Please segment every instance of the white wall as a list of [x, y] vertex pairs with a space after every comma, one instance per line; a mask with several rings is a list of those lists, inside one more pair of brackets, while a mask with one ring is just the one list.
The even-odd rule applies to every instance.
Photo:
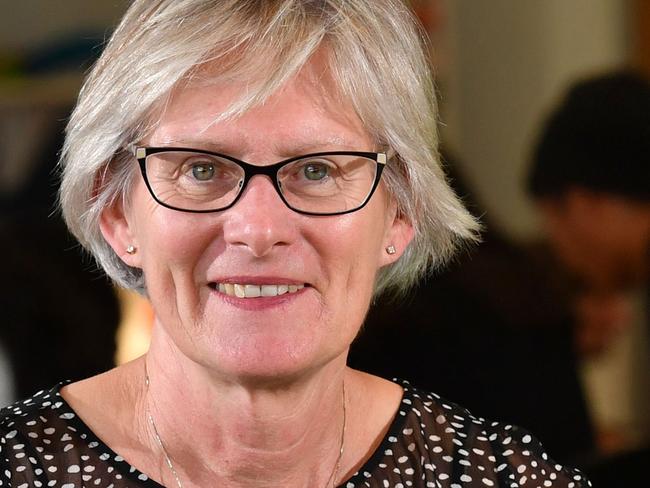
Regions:
[[524, 192], [524, 183], [532, 146], [541, 121], [571, 80], [624, 63], [628, 51], [627, 30], [627, 1], [620, 0], [442, 0], [446, 11], [446, 25], [439, 48], [443, 64], [440, 69], [441, 85], [443, 92], [443, 136], [460, 160], [462, 170], [481, 201], [487, 208], [488, 216], [514, 237], [527, 238], [536, 233], [535, 214]]

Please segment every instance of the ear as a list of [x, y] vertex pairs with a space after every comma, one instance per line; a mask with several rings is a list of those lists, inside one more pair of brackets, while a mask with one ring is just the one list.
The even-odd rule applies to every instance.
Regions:
[[[108, 207], [104, 209], [100, 217], [100, 229], [104, 238], [126, 265], [137, 268], [141, 267], [141, 257], [137, 250], [139, 246], [133, 231], [133, 225], [124, 209], [124, 205], [121, 198], [117, 198], [115, 202]], [[127, 252], [128, 246], [133, 246], [137, 252], [133, 253]]]
[[[411, 223], [404, 216], [399, 214], [396, 203], [392, 202], [389, 207], [388, 216], [386, 224], [386, 230], [384, 234], [380, 258], [380, 267], [393, 263], [401, 257], [414, 236], [414, 229]], [[387, 249], [392, 246], [395, 252], [390, 254]]]

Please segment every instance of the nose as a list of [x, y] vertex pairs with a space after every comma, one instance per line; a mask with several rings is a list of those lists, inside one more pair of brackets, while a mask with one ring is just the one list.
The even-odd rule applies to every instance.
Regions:
[[255, 257], [262, 257], [269, 254], [276, 248], [289, 245], [295, 238], [296, 230], [294, 221], [297, 214], [289, 209], [281, 200], [268, 176], [257, 175], [250, 179], [236, 204], [224, 212], [228, 215], [224, 225], [224, 239], [229, 245], [244, 247]]

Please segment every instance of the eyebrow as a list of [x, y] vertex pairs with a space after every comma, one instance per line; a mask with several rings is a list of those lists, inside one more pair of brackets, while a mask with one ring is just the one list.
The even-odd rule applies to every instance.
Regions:
[[290, 151], [285, 151], [294, 154], [303, 154], [322, 151], [333, 150], [359, 150], [364, 149], [357, 146], [360, 146], [339, 136], [335, 136], [327, 139], [320, 139], [312, 140], [308, 142], [300, 143], [290, 146]]
[[154, 145], [161, 147], [182, 147], [187, 148], [208, 150], [209, 151], [227, 154], [231, 153], [234, 148], [226, 144], [206, 139], [190, 139], [182, 138], [176, 139], [170, 138], [166, 138]]
[[[276, 147], [275, 149], [278, 155], [290, 157], [291, 156], [318, 152], [344, 150], [364, 150], [367, 148], [360, 148], [359, 144], [355, 144], [338, 135], [330, 138], [311, 140], [307, 142], [298, 142], [294, 144], [287, 144], [285, 140], [281, 143], [284, 147]], [[196, 149], [201, 149], [224, 154], [235, 155], [241, 152], [242, 147], [210, 139], [196, 138], [181, 138], [177, 139], [167, 139], [157, 144], [159, 146], [180, 147], [184, 147]]]

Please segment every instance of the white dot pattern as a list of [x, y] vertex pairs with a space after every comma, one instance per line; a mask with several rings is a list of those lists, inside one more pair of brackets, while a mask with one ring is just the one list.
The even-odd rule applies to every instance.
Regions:
[[[382, 443], [368, 461], [349, 479], [341, 484], [342, 488], [380, 487], [389, 488], [423, 487], [442, 488], [491, 487], [528, 488], [546, 487], [581, 488], [592, 486], [579, 471], [557, 464], [547, 456], [539, 442], [526, 431], [515, 426], [484, 420], [434, 394], [420, 391], [403, 382], [404, 396], [399, 410]], [[47, 391], [41, 391], [29, 399], [5, 408], [0, 413], [0, 487], [128, 488], [162, 486], [134, 467], [103, 443], [77, 416], [59, 394], [62, 383]]]

